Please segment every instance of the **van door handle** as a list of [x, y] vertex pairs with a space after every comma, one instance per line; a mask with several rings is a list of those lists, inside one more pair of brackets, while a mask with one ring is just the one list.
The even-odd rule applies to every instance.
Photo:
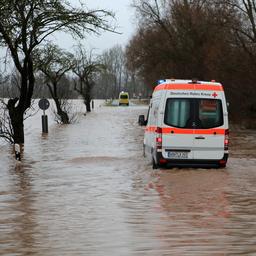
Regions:
[[199, 137], [195, 137], [195, 139], [205, 139], [205, 137], [201, 136], [197, 136]]

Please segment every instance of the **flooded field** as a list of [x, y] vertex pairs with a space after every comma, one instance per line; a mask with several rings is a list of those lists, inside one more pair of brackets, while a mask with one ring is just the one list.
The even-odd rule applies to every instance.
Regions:
[[153, 170], [150, 164], [142, 157], [143, 128], [137, 125], [138, 114], [145, 114], [147, 110], [145, 106], [116, 107], [105, 107], [98, 104], [93, 112], [81, 117], [78, 123], [66, 126], [57, 125], [50, 120], [49, 135], [41, 136], [40, 113], [26, 121], [26, 140], [23, 164], [17, 164], [14, 160], [9, 146], [0, 143], [0, 255], [15, 256], [35, 255], [50, 256], [68, 255], [118, 256], [203, 255], [256, 255], [256, 131], [231, 131], [231, 153], [227, 168], [219, 170], [211, 169], [165, 169]]

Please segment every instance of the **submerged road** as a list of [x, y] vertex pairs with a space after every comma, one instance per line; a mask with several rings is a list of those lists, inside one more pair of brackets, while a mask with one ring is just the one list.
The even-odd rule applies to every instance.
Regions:
[[26, 145], [23, 163], [18, 165], [13, 159], [9, 146], [0, 145], [0, 255], [12, 256], [39, 255], [46, 256], [75, 255], [112, 256], [211, 255], [256, 255], [256, 141], [256, 132], [231, 132], [231, 156], [226, 169], [219, 170], [195, 169], [165, 169], [153, 170], [150, 164], [142, 157], [143, 128], [137, 125], [138, 114], [146, 114], [146, 106], [114, 107], [98, 106], [93, 112], [81, 118], [79, 122], [68, 126], [50, 125], [48, 136], [41, 136], [41, 125], [32, 118], [26, 125]]

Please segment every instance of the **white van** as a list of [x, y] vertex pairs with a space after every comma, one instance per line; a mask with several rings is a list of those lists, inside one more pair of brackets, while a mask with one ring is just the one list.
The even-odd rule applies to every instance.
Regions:
[[161, 83], [155, 87], [149, 107], [148, 116], [146, 120], [143, 115], [139, 117], [139, 124], [146, 125], [144, 139], [144, 154], [152, 159], [153, 168], [157, 168], [164, 165], [171, 166], [191, 166], [214, 167], [225, 167], [228, 159], [228, 145], [229, 141], [228, 114], [226, 101], [223, 88], [221, 84], [214, 81], [210, 82], [206, 82], [193, 80], [177, 80], [171, 79], [169, 80], [161, 80]]

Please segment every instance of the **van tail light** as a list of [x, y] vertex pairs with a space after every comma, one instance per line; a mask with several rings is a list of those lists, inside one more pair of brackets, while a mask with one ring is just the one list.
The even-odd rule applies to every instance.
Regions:
[[227, 161], [225, 160], [220, 160], [219, 162], [219, 166], [222, 167], [226, 167], [226, 165]]
[[227, 128], [225, 131], [224, 146], [224, 150], [228, 150], [229, 142], [229, 131]]
[[161, 164], [166, 164], [168, 162], [167, 159], [161, 158], [159, 160], [160, 165]]
[[156, 148], [158, 149], [162, 148], [162, 128], [158, 127], [157, 127], [155, 131], [156, 133]]

